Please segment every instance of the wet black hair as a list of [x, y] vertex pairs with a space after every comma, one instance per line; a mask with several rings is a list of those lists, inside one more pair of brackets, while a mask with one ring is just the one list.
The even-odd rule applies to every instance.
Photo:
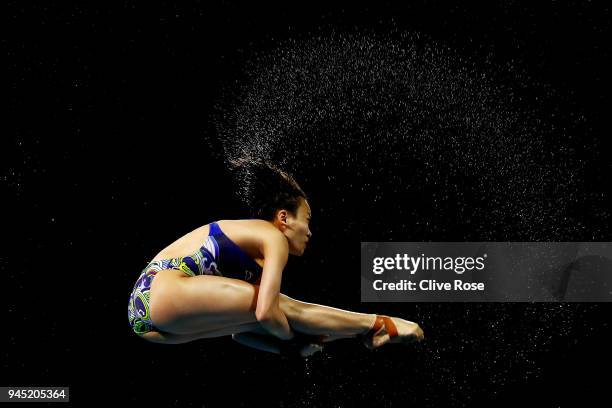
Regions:
[[250, 217], [272, 221], [278, 210], [285, 209], [296, 217], [300, 202], [300, 198], [307, 199], [307, 196], [291, 174], [269, 161], [264, 159], [240, 158], [230, 160], [230, 166], [233, 170], [239, 187], [237, 191], [239, 198], [246, 206]]

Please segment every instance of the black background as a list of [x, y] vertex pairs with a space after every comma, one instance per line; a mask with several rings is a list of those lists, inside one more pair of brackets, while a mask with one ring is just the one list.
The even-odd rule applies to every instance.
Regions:
[[[498, 386], [472, 370], [468, 379], [461, 376], [463, 366], [480, 357], [477, 348], [450, 349], [441, 365], [451, 370], [456, 381], [433, 382], [425, 371], [433, 368], [417, 347], [407, 349], [387, 348], [371, 352], [352, 342], [333, 343], [326, 355], [305, 363], [290, 363], [234, 343], [227, 337], [171, 346], [146, 343], [131, 333], [127, 324], [127, 297], [141, 269], [158, 251], [191, 229], [217, 219], [242, 218], [209, 116], [223, 88], [240, 79], [251, 50], [272, 50], [280, 40], [329, 29], [381, 28], [390, 22], [403, 29], [422, 32], [471, 57], [492, 54], [497, 61], [517, 60], [533, 79], [546, 82], [567, 97], [567, 113], [584, 115], [583, 144], [597, 146], [597, 155], [587, 156], [589, 182], [583, 188], [606, 199], [583, 213], [585, 223], [596, 223], [603, 235], [567, 239], [609, 241], [609, 226], [591, 213], [610, 203], [604, 187], [610, 173], [609, 142], [609, 11], [603, 3], [541, 3], [539, 9], [513, 2], [498, 4], [415, 2], [367, 6], [305, 3], [240, 6], [223, 3], [156, 4], [125, 2], [97, 7], [46, 2], [35, 5], [12, 2], [8, 16], [8, 149], [3, 149], [7, 241], [2, 259], [6, 308], [1, 378], [5, 386], [50, 385], [71, 387], [71, 403], [80, 406], [96, 401], [181, 406], [256, 406], [265, 402], [275, 406], [345, 406], [350, 404], [452, 406], [536, 404], [540, 406], [576, 406], [607, 396], [611, 333], [608, 305], [575, 305], [576, 323], [570, 328], [547, 327], [553, 340], [535, 356], [540, 375], [528, 377], [518, 364], [506, 374], [507, 382]], [[357, 243], [382, 239], [382, 231], [362, 231], [363, 236], [333, 236], [342, 217], [332, 211], [323, 212], [326, 191], [306, 182], [301, 186], [312, 195], [314, 239], [304, 258], [290, 260], [282, 292], [299, 299], [363, 312], [399, 315], [421, 323], [431, 344], [453, 344], [459, 337], [487, 337], [486, 325], [459, 319], [467, 305], [360, 304]], [[529, 331], [512, 331], [512, 319], [506, 321], [513, 340], [529, 342]], [[393, 213], [374, 216], [392, 225]], [[383, 238], [403, 240], [399, 232]], [[508, 310], [518, 310], [522, 305], [507, 305]], [[445, 236], [428, 236], [432, 240], [446, 240]]]

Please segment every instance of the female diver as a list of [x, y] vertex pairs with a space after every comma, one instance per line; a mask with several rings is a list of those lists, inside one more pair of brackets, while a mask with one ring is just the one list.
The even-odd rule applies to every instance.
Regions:
[[322, 349], [323, 343], [342, 338], [359, 338], [370, 350], [388, 343], [408, 343], [422, 340], [425, 336], [418, 324], [400, 318], [374, 314], [358, 313], [297, 300], [280, 293], [282, 275], [289, 255], [302, 256], [312, 234], [309, 228], [311, 209], [305, 193], [288, 173], [267, 162], [249, 163], [263, 187], [256, 205], [255, 219], [221, 220], [204, 225], [183, 236], [158, 253], [142, 271], [130, 296], [128, 307], [128, 319], [132, 330], [143, 339], [156, 343], [179, 344], [199, 339], [230, 335], [237, 342], [257, 349], [279, 354], [305, 357]]

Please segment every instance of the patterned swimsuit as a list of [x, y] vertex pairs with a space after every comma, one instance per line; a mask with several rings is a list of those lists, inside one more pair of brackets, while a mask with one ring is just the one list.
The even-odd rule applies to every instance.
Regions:
[[150, 318], [150, 287], [155, 276], [159, 271], [167, 269], [174, 269], [182, 271], [189, 276], [204, 275], [215, 275], [238, 279], [253, 283], [257, 282], [261, 278], [262, 268], [237, 245], [227, 237], [219, 227], [216, 221], [210, 224], [210, 231], [204, 243], [197, 252], [189, 256], [152, 261], [143, 269], [135, 284], [130, 296], [128, 306], [128, 317], [129, 325], [135, 333], [140, 335], [158, 329], [154, 327]]

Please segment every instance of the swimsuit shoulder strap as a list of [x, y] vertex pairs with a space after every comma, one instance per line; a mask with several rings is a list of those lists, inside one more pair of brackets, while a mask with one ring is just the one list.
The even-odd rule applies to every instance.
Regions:
[[214, 236], [219, 235], [221, 231], [216, 221], [212, 221], [214, 222], [210, 223], [209, 236], [211, 235]]
[[261, 267], [241, 248], [226, 235], [215, 221], [215, 222], [210, 223], [210, 230], [209, 235], [215, 236], [214, 237], [219, 246], [218, 251], [221, 252], [227, 251], [227, 257], [231, 258], [235, 257], [238, 262], [246, 263], [256, 269], [261, 271]]
[[[224, 235], [223, 231], [220, 228], [217, 222], [218, 221], [214, 221], [210, 223], [209, 235], [215, 236], [223, 234]], [[250, 219], [257, 219], [255, 218], [247, 218]]]

